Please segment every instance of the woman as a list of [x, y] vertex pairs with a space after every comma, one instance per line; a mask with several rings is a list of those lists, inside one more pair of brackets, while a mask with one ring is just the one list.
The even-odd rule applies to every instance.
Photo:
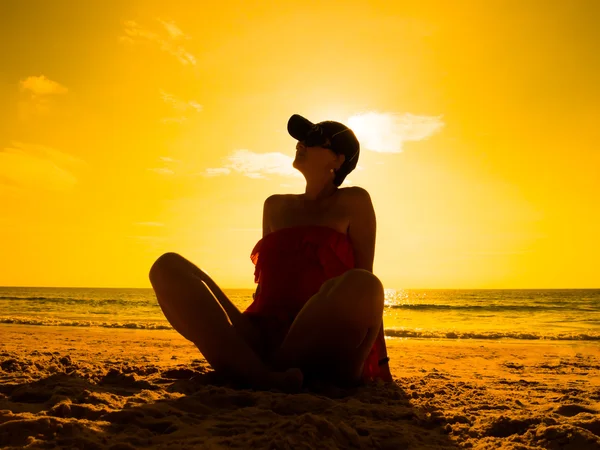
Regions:
[[176, 330], [195, 344], [215, 370], [257, 388], [276, 388], [288, 391], [298, 390], [307, 379], [327, 381], [342, 385], [354, 384], [376, 379], [391, 381], [382, 323], [384, 296], [382, 284], [372, 272], [375, 246], [376, 220], [369, 194], [360, 187], [338, 187], [357, 164], [360, 145], [351, 129], [338, 122], [328, 121], [315, 124], [297, 114], [288, 120], [288, 133], [298, 141], [293, 165], [306, 179], [305, 193], [298, 195], [272, 195], [263, 203], [263, 237], [254, 247], [251, 257], [255, 265], [255, 280], [258, 284], [253, 303], [243, 313], [237, 309], [208, 274], [177, 254], [168, 252], [157, 259], [150, 271], [150, 280], [165, 316]]

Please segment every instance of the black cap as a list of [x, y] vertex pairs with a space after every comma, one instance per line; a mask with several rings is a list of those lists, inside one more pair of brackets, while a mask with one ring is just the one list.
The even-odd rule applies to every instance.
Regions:
[[321, 135], [329, 139], [331, 150], [338, 154], [345, 154], [345, 161], [337, 172], [341, 177], [340, 184], [344, 177], [356, 167], [360, 151], [360, 144], [353, 131], [342, 123], [333, 121], [325, 121], [314, 124], [307, 119], [297, 114], [293, 114], [288, 121], [287, 128], [290, 135], [298, 141], [305, 141], [310, 136]]

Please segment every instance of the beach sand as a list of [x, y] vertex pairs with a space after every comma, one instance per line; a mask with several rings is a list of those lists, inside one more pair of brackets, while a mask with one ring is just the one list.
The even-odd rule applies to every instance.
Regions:
[[427, 449], [459, 448], [558, 449], [600, 449], [600, 351], [598, 343], [459, 340], [387, 340], [395, 383], [344, 390], [329, 388], [295, 394], [234, 389], [216, 378], [195, 347], [175, 332], [92, 328], [0, 325], [0, 448], [134, 449], [139, 448], [242, 448], [298, 449], [329, 448]]

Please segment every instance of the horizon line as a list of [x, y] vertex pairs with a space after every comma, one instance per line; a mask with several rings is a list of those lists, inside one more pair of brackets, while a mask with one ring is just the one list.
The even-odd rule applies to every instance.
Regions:
[[[491, 288], [427, 288], [388, 288], [384, 287], [384, 289], [392, 289], [397, 291], [402, 290], [600, 290], [600, 287], [574, 287], [547, 288], [535, 287], [531, 288], [517, 287]], [[64, 289], [153, 289], [151, 286], [147, 287], [133, 287], [83, 286], [32, 286], [0, 285], [0, 289], [5, 288], [41, 288]], [[224, 290], [255, 290], [255, 287], [220, 287]]]

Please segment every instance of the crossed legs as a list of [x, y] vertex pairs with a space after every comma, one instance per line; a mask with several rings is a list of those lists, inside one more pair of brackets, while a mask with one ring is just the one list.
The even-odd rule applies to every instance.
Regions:
[[318, 293], [311, 297], [297, 316], [280, 348], [276, 352], [273, 359], [274, 371], [262, 361], [254, 350], [259, 344], [259, 334], [250, 321], [236, 308], [213, 280], [199, 268], [176, 253], [166, 253], [157, 259], [150, 270], [150, 280], [163, 313], [174, 328], [187, 339], [194, 343], [214, 369], [255, 387], [276, 388], [291, 391], [299, 389], [302, 383], [302, 374], [298, 368], [315, 375], [345, 381], [356, 381], [360, 376], [364, 361], [375, 340], [381, 324], [383, 308], [383, 288], [378, 278], [366, 270], [354, 269], [324, 283]]

